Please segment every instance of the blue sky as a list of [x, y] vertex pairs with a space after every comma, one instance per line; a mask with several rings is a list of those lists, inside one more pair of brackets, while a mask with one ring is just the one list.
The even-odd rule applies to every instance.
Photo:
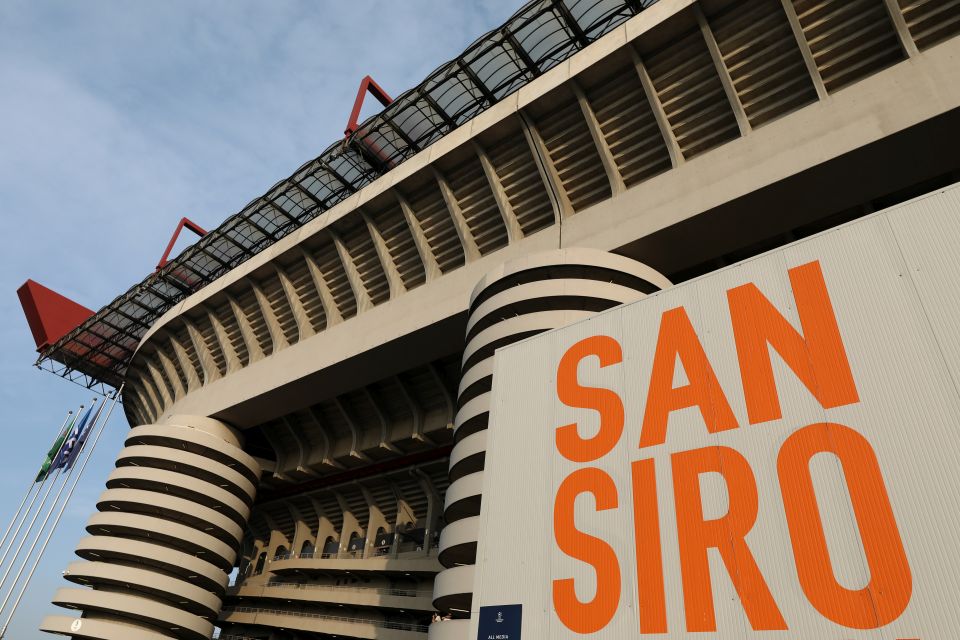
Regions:
[[[92, 393], [32, 367], [35, 349], [14, 290], [30, 277], [93, 309], [99, 308], [153, 269], [178, 219], [184, 215], [210, 229], [341, 136], [360, 80], [368, 72], [393, 96], [412, 86], [487, 30], [501, 24], [521, 3], [517, 0], [296, 1], [292, 0], [119, 1], [5, 0], [0, 5], [0, 215], [5, 242], [0, 261], [0, 534], [4, 528], [67, 410], [90, 400]], [[27, 640], [49, 637], [36, 630], [42, 615], [58, 611], [49, 602], [56, 588], [69, 585], [59, 575], [69, 562], [128, 427], [118, 409], [6, 637]]]

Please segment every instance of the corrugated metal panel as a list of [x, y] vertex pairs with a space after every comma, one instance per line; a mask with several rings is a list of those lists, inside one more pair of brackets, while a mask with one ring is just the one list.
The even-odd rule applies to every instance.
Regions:
[[[609, 544], [618, 558], [620, 594], [614, 616], [598, 615], [596, 631], [606, 639], [635, 638], [639, 635], [639, 603], [633, 500], [651, 485], [631, 486], [631, 463], [653, 459], [664, 581], [667, 631], [671, 637], [701, 636], [713, 627], [709, 611], [684, 600], [692, 594], [691, 563], [687, 562], [687, 593], [680, 559], [681, 535], [690, 525], [678, 525], [678, 514], [719, 522], [724, 547], [739, 536], [728, 512], [741, 513], [746, 547], [737, 547], [728, 567], [715, 547], [706, 552], [717, 637], [894, 638], [949, 638], [960, 628], [960, 473], [956, 426], [960, 423], [960, 340], [955, 329], [960, 295], [960, 187], [954, 187], [727, 268], [560, 330], [535, 337], [497, 352], [490, 431], [488, 435], [474, 608], [522, 603], [524, 637], [579, 638], [558, 616], [552, 593], [555, 581], [573, 578], [578, 601], [590, 603], [597, 589], [597, 569], [561, 551], [555, 539], [555, 497], [561, 484], [575, 471], [594, 466], [610, 476], [616, 488], [616, 506], [598, 512], [589, 492], [574, 501], [576, 528]], [[563, 405], [557, 397], [558, 362], [571, 345], [596, 335], [610, 336], [622, 345], [623, 360], [601, 368], [596, 356], [582, 359], [577, 373], [580, 385], [611, 389], [623, 400], [624, 431], [611, 452], [591, 462], [571, 462], [556, 452], [556, 428], [578, 421], [581, 438], [594, 437], [600, 425], [597, 411]], [[737, 349], [728, 291], [752, 283], [803, 340], [796, 356], [768, 352], [781, 417], [751, 424], [745, 389], [760, 374]], [[721, 389], [706, 403], [669, 412], [665, 442], [639, 448], [663, 313], [683, 307], [695, 333], [709, 364], [683, 369], [692, 359], [676, 359], [672, 389], [703, 380], [712, 369]], [[791, 540], [817, 540], [817, 517], [789, 522], [802, 499], [808, 481], [828, 554], [818, 573]], [[719, 471], [687, 475], [700, 490], [700, 505], [675, 490], [675, 469], [694, 454]], [[825, 364], [817, 366], [810, 310], [819, 309], [818, 330], [829, 332], [834, 319], [844, 350], [825, 348]], [[831, 304], [805, 301], [788, 273], [800, 267], [816, 291], [820, 272]], [[745, 314], [738, 334], [768, 335], [778, 323], [773, 316], [756, 311]], [[793, 466], [777, 467], [784, 450], [799, 450], [804, 437], [826, 449]], [[868, 442], [875, 458], [864, 452], [856, 465], [832, 452], [845, 442]], [[710, 433], [705, 424], [721, 415], [727, 402], [739, 426]], [[765, 586], [738, 591], [735, 585], [753, 572], [752, 558]], [[846, 359], [857, 395], [840, 395], [844, 365]], [[884, 489], [868, 486], [872, 468], [879, 470]], [[756, 486], [757, 516], [752, 519], [749, 486]], [[740, 466], [745, 488], [727, 484]], [[759, 613], [767, 589], [771, 598], [764, 623]], [[814, 367], [808, 385], [801, 380], [803, 367]], [[695, 548], [705, 538], [694, 536], [686, 541]], [[898, 533], [906, 564], [896, 565], [900, 546]], [[613, 563], [600, 563], [600, 572], [613, 571]], [[893, 521], [882, 520], [886, 503]], [[590, 627], [583, 615], [573, 622]], [[750, 396], [771, 401], [772, 394]], [[650, 563], [639, 568], [649, 577]]]
[[[936, 197], [925, 198], [891, 212], [888, 219], [902, 251], [908, 273], [915, 286], [928, 320], [956, 384], [960, 387], [960, 332], [957, 327], [960, 316], [960, 299], [943, 288], [943, 282], [960, 282], [960, 263], [957, 239], [960, 235], [960, 189], [951, 189]], [[931, 221], [929, 225], [917, 225], [914, 220], [918, 215]], [[930, 234], [930, 226], [940, 232]]]

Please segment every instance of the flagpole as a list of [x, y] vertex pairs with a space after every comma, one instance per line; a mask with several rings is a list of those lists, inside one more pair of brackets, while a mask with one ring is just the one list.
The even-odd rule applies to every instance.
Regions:
[[[59, 467], [54, 473], [49, 486], [44, 495], [39, 506], [33, 516], [22, 539], [20, 541], [12, 558], [3, 575], [0, 579], [0, 590], [3, 587], [13, 567], [17, 562], [20, 557], [23, 547], [29, 537], [38, 516], [43, 510], [48, 497], [54, 486], [59, 478], [60, 472]], [[10, 550], [9, 548], [3, 557], [5, 557]]]
[[[15, 532], [9, 546], [0, 558], [0, 567], [2, 567], [21, 532], [22, 527], [31, 511], [47, 481], [51, 481], [37, 511], [34, 515], [27, 530], [24, 534], [24, 537], [11, 560], [11, 566], [15, 563], [26, 540], [49, 494], [59, 475], [59, 468], [53, 474], [52, 480], [49, 473], [44, 478], [37, 492], [34, 496]], [[11, 567], [9, 565], [0, 582], [1, 589], [10, 571]], [[79, 416], [85, 406], [81, 404], [76, 415]]]
[[[38, 483], [35, 480], [30, 482], [28, 489], [23, 498], [15, 514], [11, 520], [1, 539], [0, 537], [0, 550], [6, 545], [8, 535], [12, 529], [14, 524], [19, 518], [24, 505]], [[58, 437], [62, 432], [73, 412], [71, 409], [67, 414], [61, 426], [57, 431]]]
[[[16, 550], [14, 556], [0, 580], [0, 589], [2, 589], [14, 565], [16, 565], [20, 558], [21, 552], [28, 539], [33, 531], [33, 527], [40, 514], [44, 509], [49, 495], [55, 485], [62, 475], [66, 478], [70, 475], [69, 469], [65, 475], [61, 473], [61, 466], [55, 470], [53, 480], [45, 493], [40, 505], [34, 514], [27, 529]], [[28, 554], [32, 551], [36, 544], [42, 534], [43, 528], [53, 511], [67, 483], [66, 479], [65, 481], [60, 486], [53, 503], [47, 513]], [[84, 406], [81, 405], [80, 411], [78, 411], [78, 418]], [[95, 397], [93, 402], [98, 401]], [[20, 573], [24, 567], [21, 566]], [[25, 567], [27, 560], [24, 560]]]
[[[92, 458], [100, 438], [106, 427], [125, 384], [121, 384], [120, 388], [113, 394], [111, 406], [99, 427], [87, 455], [80, 466], [69, 491], [36, 557], [28, 575], [0, 631], [0, 640], [2, 640], [15, 613], [36, 570], [66, 508], [84, 472], [87, 465]], [[5, 609], [10, 596], [26, 564], [25, 562], [14, 582], [12, 587], [0, 606], [0, 614]], [[100, 412], [99, 410], [91, 429], [96, 425], [96, 420], [99, 419]], [[100, 406], [101, 411], [106, 401]], [[83, 452], [81, 447], [78, 457]]]
[[[4, 549], [7, 545], [7, 538], [15, 523], [21, 520], [21, 513], [26, 502], [36, 487], [37, 482], [33, 481], [30, 485], [21, 502], [17, 510], [11, 520], [0, 542], [0, 549]], [[23, 519], [26, 519], [26, 514], [24, 514]]]

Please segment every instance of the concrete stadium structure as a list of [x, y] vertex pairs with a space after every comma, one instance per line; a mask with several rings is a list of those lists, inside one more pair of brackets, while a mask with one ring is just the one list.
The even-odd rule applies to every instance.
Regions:
[[[145, 329], [124, 374], [124, 409], [132, 430], [112, 472], [66, 578], [80, 586], [60, 589], [53, 603], [82, 612], [82, 619], [59, 615], [43, 620], [44, 631], [85, 639], [209, 638], [219, 626], [222, 638], [285, 640], [335, 637], [450, 640], [467, 638], [479, 526], [489, 393], [495, 349], [960, 180], [960, 0], [664, 0], [630, 4], [631, 14], [550, 65], [359, 190], [179, 301]], [[526, 5], [556, 12], [574, 27], [611, 2], [542, 0]], [[453, 618], [430, 625], [433, 612]]]

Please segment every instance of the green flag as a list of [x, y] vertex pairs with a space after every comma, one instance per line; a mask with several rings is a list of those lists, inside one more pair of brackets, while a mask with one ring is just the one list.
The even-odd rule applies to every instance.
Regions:
[[36, 477], [35, 482], [42, 482], [47, 478], [50, 468], [54, 460], [57, 456], [65, 440], [67, 435], [71, 430], [76, 419], [76, 415], [65, 425], [50, 449]]

